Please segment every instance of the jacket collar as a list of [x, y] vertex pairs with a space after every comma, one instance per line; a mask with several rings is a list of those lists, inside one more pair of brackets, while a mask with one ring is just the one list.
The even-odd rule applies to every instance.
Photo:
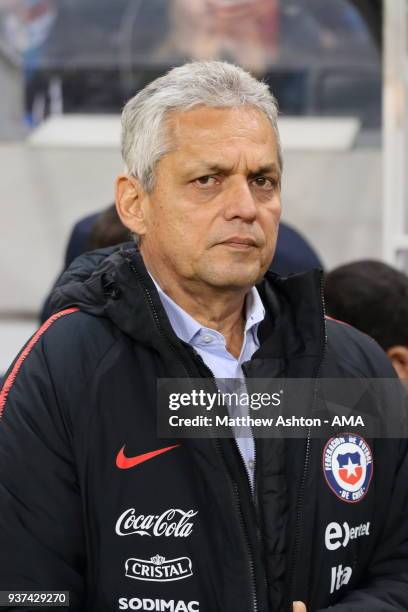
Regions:
[[[153, 281], [146, 268], [140, 253], [133, 243], [125, 243], [119, 246], [92, 252], [78, 258], [59, 281], [53, 293], [51, 304], [54, 312], [73, 305], [93, 315], [107, 317], [119, 328], [138, 342], [159, 349], [166, 343], [176, 347], [180, 345], [180, 341], [174, 333]], [[324, 309], [322, 295], [322, 272], [316, 269], [309, 272], [282, 278], [268, 270], [263, 280], [257, 287], [266, 311], [266, 316], [259, 328], [260, 347], [254, 355], [253, 359], [293, 359], [302, 355], [313, 357], [321, 353], [324, 342]]]

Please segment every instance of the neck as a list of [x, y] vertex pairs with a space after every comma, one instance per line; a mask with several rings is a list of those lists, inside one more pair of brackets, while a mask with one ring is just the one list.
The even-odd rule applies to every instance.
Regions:
[[191, 299], [182, 299], [183, 296], [169, 293], [165, 292], [182, 308], [203, 326], [217, 331], [224, 336], [227, 350], [237, 359], [241, 352], [244, 336], [245, 322], [245, 295], [241, 296], [239, 300], [227, 299], [216, 299], [211, 300], [211, 296], [207, 294], [207, 300], [204, 295], [196, 299], [192, 295]]
[[237, 290], [227, 290], [206, 285], [193, 280], [183, 279], [172, 279], [167, 275], [160, 274], [160, 271], [149, 263], [147, 267], [156, 282], [165, 293], [186, 312], [203, 326], [217, 331], [224, 336], [227, 349], [234, 357], [238, 358], [243, 344], [245, 324], [245, 299], [249, 288]]

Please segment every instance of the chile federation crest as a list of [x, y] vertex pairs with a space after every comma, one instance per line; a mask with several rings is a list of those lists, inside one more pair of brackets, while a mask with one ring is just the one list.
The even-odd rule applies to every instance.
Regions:
[[323, 451], [323, 470], [328, 486], [340, 500], [350, 503], [356, 503], [362, 500], [368, 491], [373, 472], [373, 459], [371, 449], [365, 440], [360, 436], [355, 434], [345, 433], [332, 438], [327, 443]]

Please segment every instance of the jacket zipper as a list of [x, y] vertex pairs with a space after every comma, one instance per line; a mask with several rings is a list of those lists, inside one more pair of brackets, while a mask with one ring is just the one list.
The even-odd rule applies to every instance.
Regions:
[[[311, 434], [311, 427], [309, 427], [307, 436], [305, 456], [301, 481], [297, 503], [295, 531], [295, 540], [293, 549], [289, 583], [290, 587], [290, 595], [288, 612], [293, 612], [293, 605], [295, 572], [296, 560], [300, 542], [300, 525], [306, 480], [309, 464], [310, 456]], [[323, 273], [320, 274], [320, 293], [323, 316], [322, 344], [321, 357], [315, 376], [315, 381], [312, 406], [314, 405], [316, 398], [319, 378], [325, 356], [327, 343], [327, 330], [325, 317], [326, 313], [324, 298], [323, 279]]]
[[[232, 489], [234, 506], [236, 508], [242, 532], [244, 537], [243, 538], [247, 551], [249, 562], [251, 588], [253, 603], [253, 612], [258, 612], [259, 608], [257, 599], [254, 563], [253, 557], [249, 541], [249, 536], [245, 527], [239, 494], [237, 485], [233, 480], [226, 465], [224, 455], [219, 440], [214, 438], [215, 445], [218, 453], [222, 459]], [[190, 370], [184, 359], [180, 357], [179, 351], [174, 347], [163, 330], [149, 290], [145, 285], [138, 272], [130, 259], [126, 259], [131, 269], [137, 277], [143, 289], [144, 294], [153, 315], [157, 328], [162, 336], [170, 346], [176, 356], [178, 361], [186, 372], [189, 378], [194, 378], [193, 374]], [[195, 354], [210, 375], [216, 389], [218, 390], [215, 377], [213, 373], [204, 362], [199, 354]], [[244, 462], [239, 449], [236, 449], [249, 482], [250, 489], [252, 489]], [[254, 483], [255, 481], [255, 473], [254, 475]]]
[[[226, 465], [224, 454], [219, 439], [213, 438], [217, 451], [223, 462], [232, 488], [234, 505], [238, 515], [241, 528], [243, 534], [248, 556], [253, 606], [253, 612], [258, 612], [259, 609], [258, 604], [256, 588], [256, 581], [254, 561], [249, 539], [249, 535], [246, 530], [243, 515], [239, 493], [237, 484], [233, 480]], [[253, 488], [241, 453], [235, 438], [234, 440], [236, 450], [243, 470], [246, 476], [250, 490], [255, 496], [255, 471], [254, 474], [254, 486]], [[219, 389], [214, 374], [210, 368], [205, 363], [200, 355], [196, 352], [196, 357], [208, 372], [218, 393]], [[256, 467], [256, 452], [254, 443], [254, 461]], [[254, 504], [256, 513], [256, 506], [253, 499], [250, 501]]]

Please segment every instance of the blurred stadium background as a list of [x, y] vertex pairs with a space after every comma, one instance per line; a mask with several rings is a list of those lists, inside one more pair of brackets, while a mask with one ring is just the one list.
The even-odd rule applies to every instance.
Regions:
[[408, 223], [406, 185], [408, 60], [408, 8], [405, 0], [194, 0], [0, 0], [0, 168], [1, 285], [0, 300], [0, 372], [4, 370], [35, 327], [40, 306], [62, 265], [67, 239], [73, 224], [84, 215], [100, 210], [112, 201], [114, 178], [121, 169], [119, 149], [119, 113], [125, 101], [156, 76], [189, 59], [225, 59], [239, 64], [267, 81], [279, 101], [281, 112], [280, 126], [285, 156], [283, 195], [283, 218], [302, 232], [315, 247], [327, 268], [361, 258], [382, 258], [408, 271]]

